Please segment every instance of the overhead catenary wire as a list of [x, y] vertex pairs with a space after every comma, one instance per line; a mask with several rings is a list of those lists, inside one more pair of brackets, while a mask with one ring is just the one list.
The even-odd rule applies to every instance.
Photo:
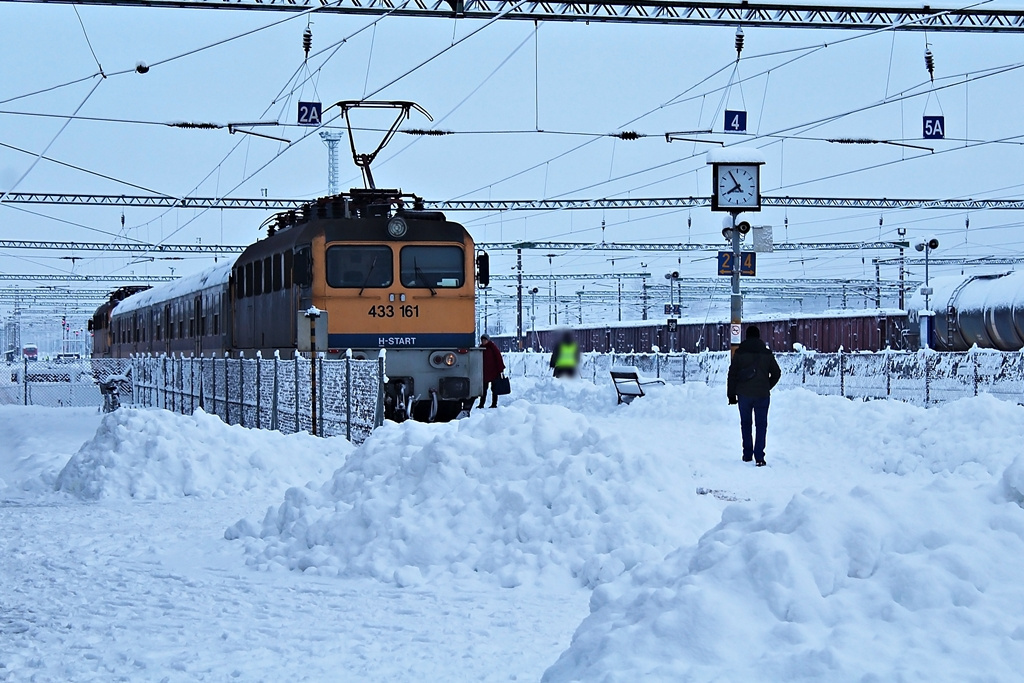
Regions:
[[[871, 36], [888, 31], [895, 31], [896, 28], [920, 22], [920, 19], [906, 21], [892, 26], [876, 29], [833, 41], [812, 44], [812, 45], [775, 51], [747, 57], [748, 60], [799, 52], [803, 53], [790, 60], [742, 80], [748, 80], [756, 78], [800, 60], [822, 49]], [[573, 153], [593, 143], [596, 140], [590, 140], [556, 156], [505, 177], [469, 191], [450, 197], [449, 201], [463, 198], [491, 186], [502, 183], [535, 170], [539, 167]], [[623, 124], [620, 128], [628, 128], [638, 121], [664, 108], [685, 102], [682, 98], [686, 94], [732, 66], [733, 61], [718, 69], [673, 98]], [[720, 90], [729, 86], [723, 86], [689, 99], [695, 99]], [[974, 7], [980, 4], [985, 4], [990, 0], [985, 0], [981, 3], [973, 3], [965, 7]], [[935, 15], [939, 16], [948, 12], [948, 10]]]

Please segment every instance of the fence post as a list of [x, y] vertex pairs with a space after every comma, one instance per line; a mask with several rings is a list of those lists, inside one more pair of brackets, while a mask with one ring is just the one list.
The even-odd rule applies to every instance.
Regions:
[[346, 439], [351, 442], [351, 417], [352, 399], [351, 376], [351, 357], [346, 357]]
[[684, 351], [681, 355], [682, 357], [682, 368], [681, 372], [682, 376], [682, 383], [685, 384], [687, 380], [687, 365], [688, 353]]
[[273, 384], [271, 418], [271, 429], [275, 430], [279, 429], [278, 410], [278, 389], [279, 385], [278, 372], [278, 368], [280, 355], [278, 351], [275, 351], [273, 370]]
[[316, 436], [327, 436], [324, 431], [324, 355], [316, 355], [316, 414], [319, 418], [316, 425]]
[[204, 391], [205, 387], [204, 357], [200, 355], [199, 360], [199, 383], [198, 394], [199, 408], [205, 411]]
[[845, 398], [845, 357], [842, 346], [838, 351], [840, 370], [840, 395]]
[[978, 354], [972, 349], [969, 353], [973, 362], [973, 374], [974, 396], [978, 396], [979, 390], [979, 371]]
[[256, 392], [255, 396], [256, 412], [256, 429], [262, 429], [261, 412], [261, 361], [262, 359], [260, 350], [256, 352], [256, 379], [255, 384]]
[[217, 410], [217, 381], [216, 368], [216, 353], [214, 352], [211, 357], [211, 374], [212, 382], [211, 380], [212, 404], [212, 412], [214, 415], [218, 415]]
[[229, 385], [229, 363], [230, 361], [229, 354], [226, 350], [224, 353], [224, 391], [225, 395], [224, 400], [225, 417], [224, 419], [225, 423], [230, 425], [230, 394]]
[[655, 352], [655, 374], [656, 378], [661, 378], [660, 371], [660, 352]]
[[295, 433], [300, 432], [299, 411], [299, 379], [298, 375], [299, 369], [299, 361], [300, 355], [296, 352], [293, 358], [293, 371], [294, 407]]
[[22, 375], [23, 395], [23, 405], [28, 406], [28, 382], [27, 375], [28, 361], [27, 357], [23, 355], [23, 371]]
[[927, 351], [924, 351], [925, 357], [925, 407], [930, 403], [930, 393], [931, 371], [931, 358], [932, 354]]
[[239, 419], [238, 424], [243, 427], [245, 427], [245, 408], [244, 389], [245, 385], [244, 380], [244, 352], [241, 352], [238, 359], [239, 367], [239, 379], [238, 392], [239, 414]]
[[886, 396], [891, 397], [891, 389], [892, 367], [890, 347], [886, 347], [885, 352], [885, 363], [886, 385]]
[[161, 356], [160, 371], [160, 386], [163, 391], [163, 398], [161, 408], [166, 409], [167, 407], [167, 380], [166, 366], [167, 356]]
[[378, 388], [375, 412], [374, 428], [382, 426], [383, 422], [384, 384], [384, 358], [378, 356]]

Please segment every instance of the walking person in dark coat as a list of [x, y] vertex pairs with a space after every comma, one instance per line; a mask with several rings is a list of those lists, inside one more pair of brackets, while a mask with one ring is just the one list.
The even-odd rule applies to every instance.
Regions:
[[493, 382], [500, 377], [505, 370], [505, 365], [500, 351], [495, 343], [486, 334], [481, 336], [481, 346], [483, 350], [483, 391], [478, 408], [484, 408], [488, 386], [491, 388], [492, 402], [490, 407], [496, 408], [498, 396], [494, 391]]
[[[738, 404], [740, 415], [743, 449], [742, 461], [749, 462], [754, 459], [757, 466], [764, 466], [767, 420], [770, 402], [770, 392], [781, 378], [781, 370], [771, 351], [761, 339], [759, 327], [749, 326], [746, 331], [746, 336], [733, 355], [728, 374], [727, 390], [729, 405]], [[756, 436], [752, 436], [752, 423], [756, 423]]]

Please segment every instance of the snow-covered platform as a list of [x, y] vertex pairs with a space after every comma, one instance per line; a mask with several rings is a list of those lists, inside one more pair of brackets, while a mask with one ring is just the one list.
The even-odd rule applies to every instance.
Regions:
[[197, 680], [336, 679], [340, 672], [357, 680], [693, 680], [1014, 680], [1024, 655], [1024, 590], [1016, 571], [1024, 559], [1024, 407], [985, 396], [924, 408], [893, 401], [856, 402], [792, 388], [773, 395], [766, 469], [740, 462], [737, 414], [720, 387], [669, 385], [629, 405], [617, 405], [612, 383], [518, 378], [501, 406], [446, 425], [386, 424], [361, 445], [226, 426], [211, 416], [128, 409], [105, 417], [91, 411], [0, 406], [0, 680]]

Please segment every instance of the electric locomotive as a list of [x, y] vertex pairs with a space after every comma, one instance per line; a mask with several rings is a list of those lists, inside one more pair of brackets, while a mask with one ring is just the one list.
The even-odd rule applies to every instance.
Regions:
[[[483, 394], [482, 350], [475, 346], [475, 244], [465, 228], [436, 211], [423, 211], [421, 199], [396, 190], [366, 189], [315, 200], [294, 211], [279, 213], [267, 222], [267, 237], [248, 247], [234, 262], [100, 306], [93, 321], [95, 352], [121, 358], [136, 353], [247, 356], [295, 356], [303, 312], [315, 307], [328, 315], [327, 357], [386, 358], [385, 416], [400, 421], [409, 417], [429, 421], [451, 419]], [[482, 259], [479, 277], [486, 282], [486, 259]]]

